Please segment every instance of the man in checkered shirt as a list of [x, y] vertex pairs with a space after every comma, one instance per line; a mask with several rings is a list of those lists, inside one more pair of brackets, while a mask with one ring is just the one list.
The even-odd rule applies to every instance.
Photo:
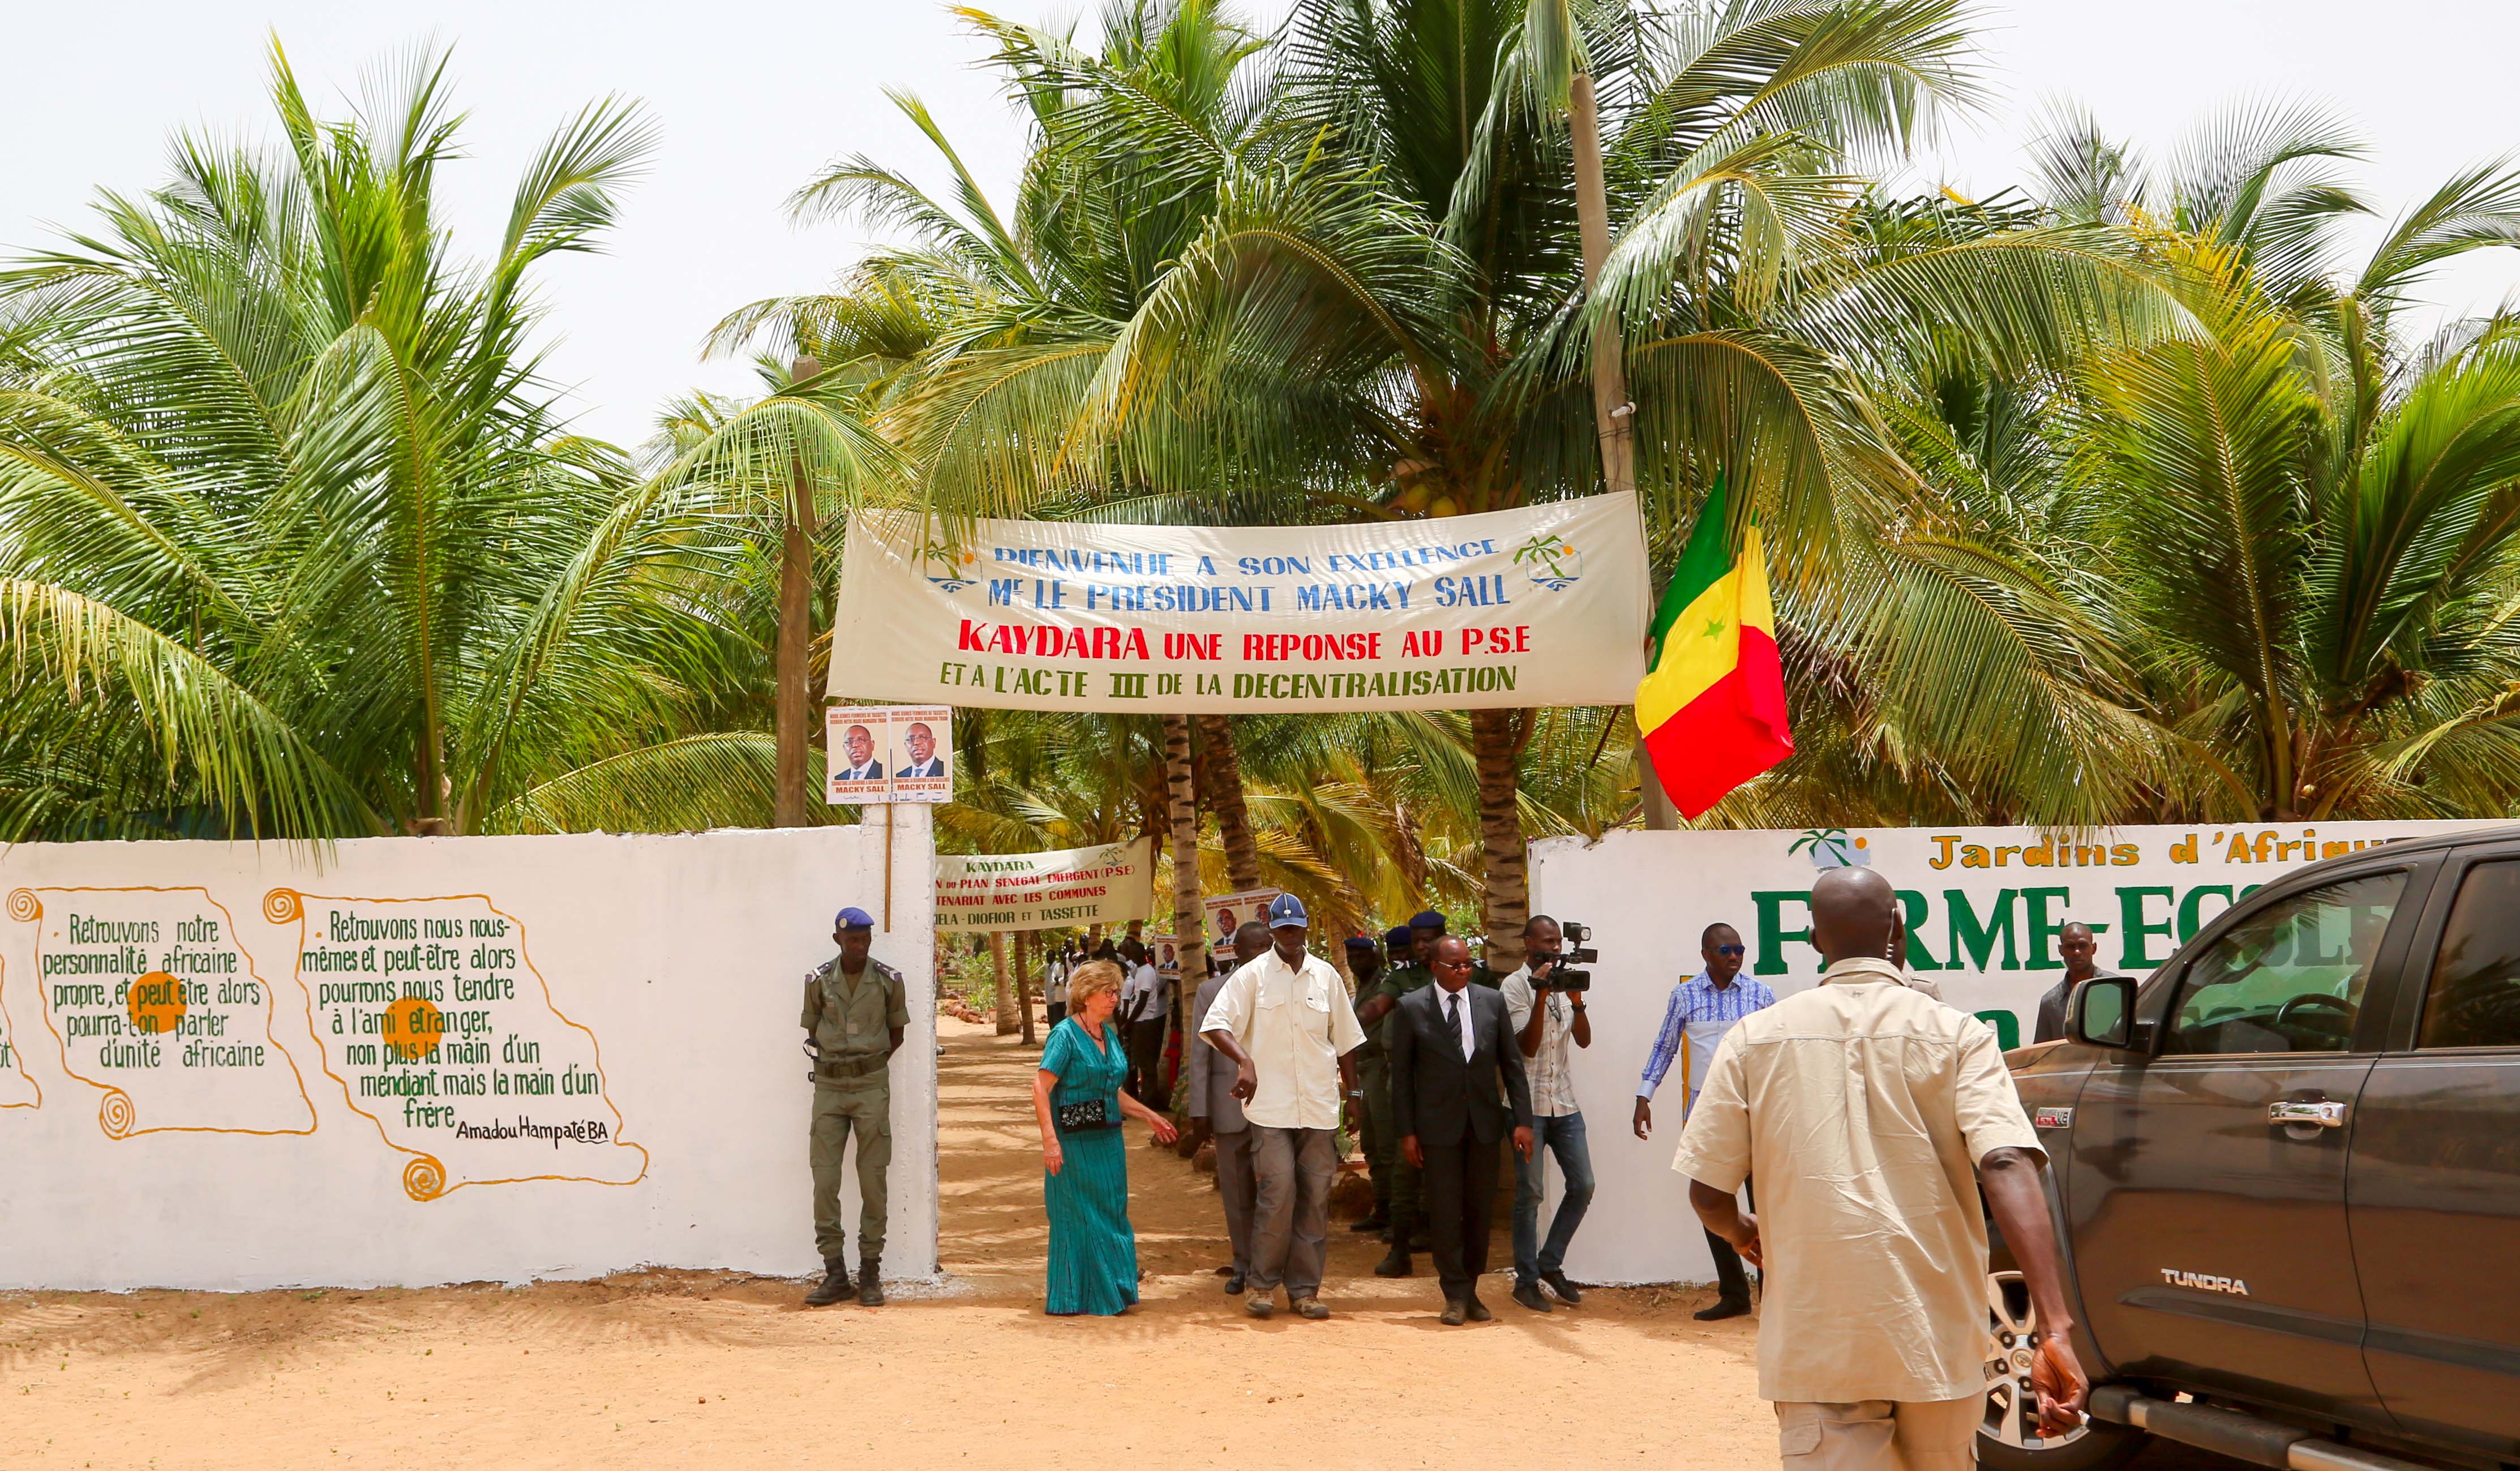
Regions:
[[[1683, 1061], [1686, 1095], [1684, 1111], [1695, 1104], [1698, 1088], [1724, 1035], [1742, 1018], [1777, 1003], [1775, 994], [1762, 982], [1739, 975], [1745, 950], [1735, 929], [1719, 921], [1706, 927], [1701, 936], [1702, 970], [1673, 988], [1659, 1031], [1648, 1053], [1634, 1107], [1633, 1128], [1640, 1140], [1649, 1137], [1652, 1122], [1650, 1101], [1677, 1057]], [[1740, 1315], [1750, 1311], [1750, 1287], [1742, 1263], [1731, 1244], [1709, 1231], [1705, 1236], [1718, 1272], [1719, 1302], [1692, 1315], [1700, 1320], [1713, 1320]]]
[[[1566, 1306], [1581, 1303], [1581, 1293], [1561, 1270], [1565, 1254], [1595, 1193], [1595, 1179], [1582, 1115], [1574, 1096], [1570, 1047], [1589, 1048], [1592, 1035], [1583, 993], [1563, 991], [1552, 982], [1561, 958], [1562, 928], [1548, 915], [1533, 915], [1523, 929], [1525, 963], [1499, 984], [1530, 1086], [1534, 1148], [1515, 1159], [1517, 1184], [1512, 1232], [1516, 1276], [1512, 1300], [1532, 1312], [1553, 1311], [1543, 1283]], [[1564, 1189], [1544, 1242], [1541, 1238], [1539, 1215], [1544, 1196], [1542, 1151], [1555, 1156]]]

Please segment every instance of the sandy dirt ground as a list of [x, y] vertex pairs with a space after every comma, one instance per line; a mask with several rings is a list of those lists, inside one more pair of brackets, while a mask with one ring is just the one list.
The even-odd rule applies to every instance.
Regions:
[[560, 1468], [1025, 1465], [1305, 1467], [1749, 1467], [1775, 1464], [1774, 1420], [1756, 1397], [1751, 1321], [1698, 1324], [1688, 1315], [1710, 1296], [1690, 1289], [1593, 1291], [1580, 1309], [1536, 1316], [1507, 1302], [1507, 1276], [1482, 1285], [1497, 1321], [1446, 1329], [1431, 1273], [1393, 1282], [1370, 1274], [1379, 1245], [1334, 1226], [1327, 1322], [1248, 1320], [1212, 1272], [1227, 1251], [1210, 1180], [1165, 1151], [1134, 1146], [1130, 1166], [1147, 1301], [1120, 1319], [1051, 1319], [1040, 1312], [1047, 1228], [1028, 1090], [1032, 1052], [948, 1018], [942, 1066], [943, 1286], [901, 1290], [886, 1308], [801, 1309], [802, 1284], [737, 1273], [636, 1272], [591, 1283], [256, 1293], [0, 1294], [0, 1468], [285, 1468], [334, 1466]]

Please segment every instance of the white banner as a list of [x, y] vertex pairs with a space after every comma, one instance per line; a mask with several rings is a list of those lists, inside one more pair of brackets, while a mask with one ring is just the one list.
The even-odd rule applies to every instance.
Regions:
[[1634, 495], [1600, 496], [1527, 509], [1448, 518], [1309, 527], [1200, 527], [978, 520], [951, 538], [942, 523], [911, 512], [854, 513], [837, 604], [831, 689], [970, 706], [1116, 711], [1236, 712], [1603, 705], [1629, 702], [1642, 674], [1642, 641], [1649, 604], [1646, 560]]
[[1128, 842], [1026, 854], [999, 855], [939, 855], [934, 859], [938, 932], [975, 932], [1078, 927], [1099, 924], [1113, 928], [1148, 917], [1152, 877], [1150, 841], [1143, 836]]
[[2494, 822], [2213, 825], [2123, 827], [2065, 842], [2021, 827], [1943, 827], [1610, 833], [1600, 842], [1559, 837], [1532, 843], [1533, 912], [1593, 924], [1600, 958], [1589, 1001], [1594, 1043], [1573, 1055], [1578, 1104], [1586, 1111], [1598, 1192], [1565, 1266], [1581, 1281], [1709, 1280], [1713, 1270], [1672, 1161], [1688, 1091], [1677, 1060], [1653, 1098], [1651, 1142], [1640, 1142], [1627, 1126], [1647, 1055], [1674, 983], [1698, 971], [1702, 929], [1718, 921], [1733, 926], [1746, 949], [1741, 972], [1785, 997], [1816, 984], [1822, 963], [1810, 941], [1809, 889], [1820, 870], [1852, 863], [1879, 869], [1899, 892], [1911, 936], [1911, 967], [1934, 980], [1948, 1003], [1986, 1019], [2007, 1046], [2032, 1041], [2040, 996], [2062, 978], [2057, 932], [2072, 920], [2093, 929], [2101, 967], [2143, 977], [2238, 898], [2303, 865], [2394, 839], [2507, 825]]

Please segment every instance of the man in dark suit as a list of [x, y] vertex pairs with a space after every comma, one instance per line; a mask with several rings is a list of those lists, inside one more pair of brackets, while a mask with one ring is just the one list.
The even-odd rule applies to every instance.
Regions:
[[945, 777], [946, 773], [944, 760], [936, 754], [934, 734], [925, 722], [913, 722], [905, 734], [905, 745], [911, 758], [909, 763], [896, 771], [896, 778], [918, 779]]
[[882, 780], [885, 773], [876, 755], [874, 739], [868, 726], [852, 724], [844, 731], [843, 743], [846, 758], [844, 766], [836, 780], [851, 781]]
[[1493, 1315], [1475, 1296], [1475, 1282], [1486, 1268], [1491, 1213], [1499, 1181], [1499, 1136], [1510, 1126], [1514, 1147], [1528, 1160], [1532, 1152], [1531, 1102], [1524, 1067], [1503, 996], [1493, 988], [1469, 986], [1472, 964], [1466, 942], [1449, 936], [1436, 943], [1430, 962], [1435, 982], [1409, 993], [1396, 1007], [1385, 1038], [1395, 1125], [1404, 1157], [1421, 1173], [1421, 1201], [1429, 1220], [1433, 1254], [1446, 1304], [1441, 1316], [1446, 1324], [1488, 1320]]

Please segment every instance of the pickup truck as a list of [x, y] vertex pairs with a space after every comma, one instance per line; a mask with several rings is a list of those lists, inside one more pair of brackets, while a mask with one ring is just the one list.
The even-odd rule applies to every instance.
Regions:
[[2068, 1038], [2008, 1054], [2023, 1102], [2052, 1161], [2048, 1180], [2079, 1355], [2094, 1385], [2089, 1425], [2062, 1440], [2039, 1440], [2027, 1378], [2034, 1322], [2019, 1276], [2000, 1240], [1991, 1259], [1987, 1400], [1979, 1455], [1999, 1471], [2101, 1471], [2159, 1436], [2264, 1465], [2311, 1471], [2381, 1471], [2409, 1464], [2507, 1469], [2520, 1461], [2520, 828], [2399, 841], [2293, 870], [2244, 896], [2145, 980], [2105, 976], [2083, 982], [2068, 1000]]

